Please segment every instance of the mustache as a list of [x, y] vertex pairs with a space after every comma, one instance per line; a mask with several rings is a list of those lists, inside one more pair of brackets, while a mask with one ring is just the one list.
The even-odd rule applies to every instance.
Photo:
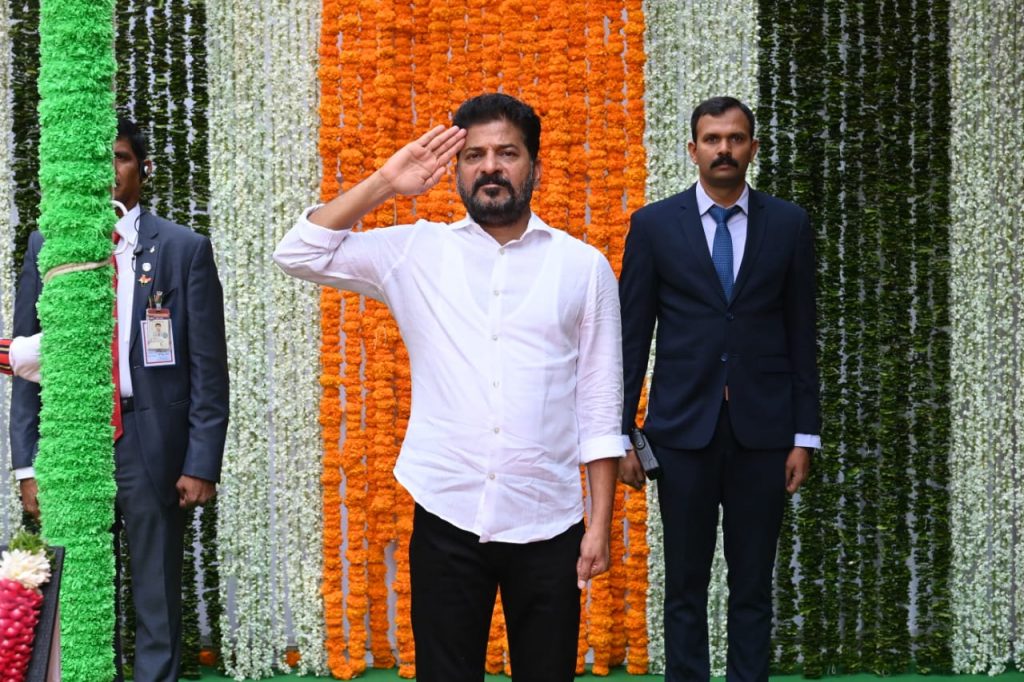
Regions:
[[475, 194], [479, 189], [485, 185], [491, 184], [501, 186], [508, 190], [510, 194], [514, 193], [514, 189], [510, 181], [499, 174], [481, 175], [474, 183], [471, 193]]
[[729, 165], [733, 167], [738, 167], [738, 162], [730, 156], [718, 156], [716, 160], [712, 162], [711, 167], [712, 168], [725, 164]]

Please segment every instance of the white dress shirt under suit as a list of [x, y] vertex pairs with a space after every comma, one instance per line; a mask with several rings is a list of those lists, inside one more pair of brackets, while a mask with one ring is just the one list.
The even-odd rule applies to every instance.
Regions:
[[308, 221], [309, 209], [279, 244], [273, 259], [292, 276], [366, 295], [387, 304], [400, 328], [410, 356], [413, 388], [411, 419], [394, 473], [421, 507], [457, 527], [478, 535], [481, 541], [524, 543], [553, 538], [580, 520], [583, 513], [579, 465], [598, 459], [623, 456], [620, 432], [622, 388], [620, 315], [616, 279], [601, 252], [532, 216], [523, 236], [502, 246], [469, 217], [451, 224], [425, 221], [363, 232], [322, 228]]
[[[737, 278], [744, 254], [747, 234], [747, 217], [749, 213], [749, 186], [746, 186], [742, 194], [734, 205], [742, 208], [728, 222], [728, 229], [733, 246], [733, 277]], [[696, 195], [698, 208], [701, 218], [701, 223], [707, 240], [709, 252], [713, 252], [713, 246], [716, 224], [709, 210], [716, 204], [706, 192], [699, 181], [696, 185]], [[796, 433], [794, 437], [794, 446], [816, 449], [821, 449], [821, 440], [819, 435]]]
[[[136, 257], [135, 250], [138, 243], [138, 226], [141, 215], [141, 207], [137, 204], [116, 222], [115, 230], [120, 237], [114, 248], [114, 258], [117, 266], [118, 278], [116, 301], [118, 320], [130, 320], [132, 315], [135, 281], [134, 265]], [[133, 396], [129, 348], [131, 333], [131, 324], [119, 324], [119, 364], [120, 396], [125, 397]], [[34, 478], [34, 467], [22, 467], [14, 470], [16, 479]]]

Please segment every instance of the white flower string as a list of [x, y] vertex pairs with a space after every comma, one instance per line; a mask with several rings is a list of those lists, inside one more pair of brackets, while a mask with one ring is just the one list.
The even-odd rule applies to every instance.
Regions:
[[314, 203], [317, 185], [316, 70], [319, 4], [286, 0], [258, 0], [254, 2], [212, 2], [208, 4], [210, 111], [211, 234], [218, 254], [225, 291], [232, 387], [232, 409], [218, 527], [222, 598], [231, 601], [221, 620], [224, 636], [222, 655], [227, 673], [237, 678], [270, 676], [277, 669], [285, 669], [286, 647], [297, 644], [300, 673], [325, 674], [324, 627], [320, 583], [322, 538], [318, 417], [318, 290], [284, 276], [270, 258], [277, 241], [291, 225], [302, 206]]
[[[712, 96], [729, 95], [739, 98], [755, 110], [758, 90], [757, 3], [750, 0], [738, 3], [721, 0], [695, 0], [686, 4], [670, 0], [649, 0], [643, 4], [647, 24], [645, 77], [647, 102], [645, 141], [648, 157], [647, 201], [658, 200], [685, 189], [696, 180], [697, 173], [686, 152], [686, 142], [690, 139], [689, 116], [699, 102]], [[654, 486], [648, 486], [649, 592], [647, 606], [649, 664], [651, 673], [664, 672], [664, 643], [663, 620], [664, 578], [662, 528]], [[719, 530], [708, 603], [712, 675], [724, 675], [726, 644], [725, 619], [727, 593], [721, 535]], [[752, 181], [755, 169], [752, 165], [747, 179]]]
[[[10, 145], [6, 143], [0, 144], [0, 221], [0, 264], [4, 264], [0, 269], [0, 335], [10, 337], [12, 333], [14, 296], [15, 288], [13, 262], [15, 226], [12, 222], [13, 193], [14, 189], [12, 150]], [[3, 472], [0, 476], [0, 538], [10, 538], [20, 525], [21, 517], [21, 508], [13, 473], [5, 464], [10, 461], [10, 441], [5, 435], [0, 441], [0, 462], [5, 463]], [[9, 7], [7, 3], [0, 3], [0, 92], [9, 94], [11, 87], [11, 44]], [[9, 429], [10, 381], [3, 381], [0, 387], [0, 433], [7, 434]], [[12, 131], [13, 121], [10, 97], [6, 96], [0, 98], [0, 135], [5, 142]]]
[[1007, 152], [1024, 144], [1024, 68], [1018, 48], [1024, 38], [1024, 19], [1015, 0], [955, 0], [950, 10], [950, 50], [952, 105], [950, 150], [952, 155], [951, 240], [952, 276], [951, 286], [953, 419], [950, 469], [952, 560], [953, 661], [956, 672], [997, 674], [1024, 661], [1024, 544], [1020, 540], [1020, 519], [1024, 518], [1024, 443], [1018, 433], [1024, 421], [1024, 395], [1019, 387], [1024, 368], [1024, 334], [1021, 323], [1024, 240], [1024, 216], [1019, 197], [1024, 168], [1018, 154]]

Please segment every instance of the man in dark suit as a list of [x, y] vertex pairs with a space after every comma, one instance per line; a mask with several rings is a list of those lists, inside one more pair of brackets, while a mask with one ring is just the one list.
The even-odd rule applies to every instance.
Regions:
[[[149, 213], [139, 205], [142, 184], [153, 169], [146, 152], [146, 140], [134, 123], [121, 119], [114, 148], [115, 204], [119, 203], [114, 252], [117, 267], [118, 367], [122, 434], [115, 436], [116, 503], [126, 529], [133, 576], [133, 592], [137, 626], [134, 678], [137, 682], [177, 681], [180, 650], [180, 601], [185, 509], [212, 499], [220, 473], [228, 419], [228, 378], [222, 292], [209, 239]], [[38, 516], [37, 491], [32, 464], [39, 445], [39, 385], [15, 378], [11, 415], [12, 463], [20, 482], [23, 505], [28, 513]], [[38, 232], [31, 234], [19, 282], [15, 307], [14, 334], [28, 336], [41, 331], [35, 305], [43, 286], [36, 260], [44, 241]], [[171, 353], [147, 344], [146, 323], [159, 319], [171, 338]]]
[[[721, 507], [729, 590], [727, 680], [768, 680], [772, 610], [772, 575], [786, 492], [795, 493], [808, 474], [811, 449], [820, 446], [813, 235], [806, 212], [798, 206], [749, 188], [744, 175], [757, 150], [752, 112], [737, 99], [722, 97], [702, 102], [692, 114], [689, 154], [699, 169], [699, 182], [684, 192], [644, 207], [632, 216], [620, 280], [623, 332], [625, 434], [634, 423], [656, 322], [656, 355], [645, 430], [662, 470], [658, 491], [664, 529], [666, 681], [707, 680], [710, 674], [707, 623], [707, 593]], [[644, 472], [632, 451], [620, 466], [620, 479], [636, 488], [643, 486]]]

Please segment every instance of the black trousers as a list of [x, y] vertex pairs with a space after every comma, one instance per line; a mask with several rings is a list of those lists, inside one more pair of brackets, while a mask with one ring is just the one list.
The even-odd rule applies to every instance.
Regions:
[[731, 682], [768, 680], [772, 618], [772, 577], [785, 500], [785, 466], [788, 450], [762, 451], [744, 449], [736, 442], [729, 419], [728, 402], [723, 404], [714, 436], [709, 446], [701, 450], [676, 450], [660, 447], [655, 448], [664, 475], [657, 485], [664, 529], [666, 682], [704, 682], [710, 678], [709, 643], [707, 624], [708, 591], [721, 505], [725, 556], [728, 569], [728, 646], [726, 679]]
[[524, 682], [570, 682], [574, 679], [580, 611], [580, 592], [577, 587], [576, 564], [584, 528], [582, 521], [550, 540], [521, 544], [495, 542], [481, 543], [478, 536], [454, 526], [416, 505], [409, 551], [411, 578], [411, 613], [415, 644], [417, 681], [422, 682], [479, 682], [483, 680], [489, 629], [496, 593], [500, 586], [508, 637], [513, 680]]

